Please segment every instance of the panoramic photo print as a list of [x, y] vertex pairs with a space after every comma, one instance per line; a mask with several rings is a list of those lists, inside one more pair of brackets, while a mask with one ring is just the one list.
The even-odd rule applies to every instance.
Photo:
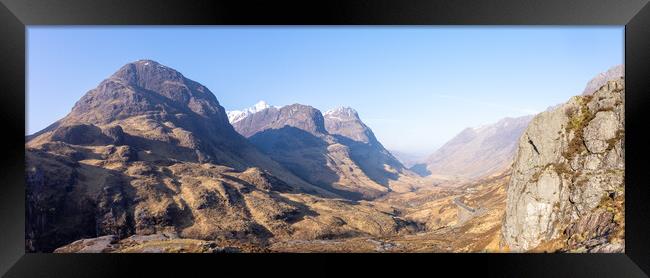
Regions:
[[25, 138], [25, 170], [26, 196], [25, 251], [32, 253], [143, 253], [354, 252], [513, 253], [532, 252], [624, 253], [625, 244], [624, 206], [625, 130], [624, 27], [451, 27], [113, 27], [31, 26], [27, 28], [27, 80]]

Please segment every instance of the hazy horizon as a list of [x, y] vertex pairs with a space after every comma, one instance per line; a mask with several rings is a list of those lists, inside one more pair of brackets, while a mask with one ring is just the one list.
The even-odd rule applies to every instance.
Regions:
[[276, 106], [298, 103], [310, 105], [324, 112], [338, 106], [353, 107], [387, 149], [412, 154], [424, 154], [435, 150], [463, 129], [495, 122], [504, 117], [517, 117], [537, 113], [581, 93], [588, 81], [599, 73], [623, 62], [623, 26], [609, 27], [274, 27], [29, 27], [27, 33], [27, 110], [26, 134], [37, 132], [66, 115], [80, 97], [125, 64], [140, 59], [152, 59], [177, 70], [187, 77], [208, 87], [226, 110], [239, 110], [249, 107], [262, 100]]

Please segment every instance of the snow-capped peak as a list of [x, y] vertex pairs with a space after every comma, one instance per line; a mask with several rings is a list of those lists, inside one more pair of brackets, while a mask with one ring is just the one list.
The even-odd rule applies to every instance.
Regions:
[[250, 115], [275, 106], [270, 106], [266, 101], [262, 100], [261, 100], [251, 107], [240, 110], [227, 111], [227, 114], [229, 121], [231, 124], [239, 121], [245, 118]]
[[352, 108], [348, 107], [340, 106], [333, 109], [329, 110], [324, 113], [324, 116], [337, 117], [351, 117], [358, 118], [358, 115], [357, 111]]
[[258, 102], [252, 107], [248, 109], [251, 110], [255, 110], [250, 112], [257, 112], [265, 109], [270, 107], [267, 103], [266, 101], [262, 100]]

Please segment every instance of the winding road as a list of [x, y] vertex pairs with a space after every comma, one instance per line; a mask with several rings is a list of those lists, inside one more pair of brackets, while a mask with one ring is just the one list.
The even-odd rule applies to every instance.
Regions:
[[456, 205], [472, 213], [475, 213], [476, 211], [476, 209], [470, 207], [464, 204], [464, 203], [460, 201], [460, 197], [457, 197], [453, 200]]

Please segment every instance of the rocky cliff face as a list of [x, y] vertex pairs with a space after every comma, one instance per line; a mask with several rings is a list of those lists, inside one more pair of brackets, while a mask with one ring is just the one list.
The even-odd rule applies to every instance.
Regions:
[[512, 251], [558, 251], [623, 252], [624, 211], [624, 79], [617, 78], [608, 82], [591, 94], [574, 97], [565, 104], [536, 116], [520, 138], [511, 179], [507, 191], [507, 203], [502, 232], [504, 241]]
[[509, 167], [515, 154], [518, 139], [521, 135], [533, 116], [525, 116], [516, 118], [505, 118], [496, 123], [477, 128], [468, 128], [464, 130], [432, 154], [426, 161], [426, 168], [428, 174], [466, 178], [476, 178], [500, 172]]

